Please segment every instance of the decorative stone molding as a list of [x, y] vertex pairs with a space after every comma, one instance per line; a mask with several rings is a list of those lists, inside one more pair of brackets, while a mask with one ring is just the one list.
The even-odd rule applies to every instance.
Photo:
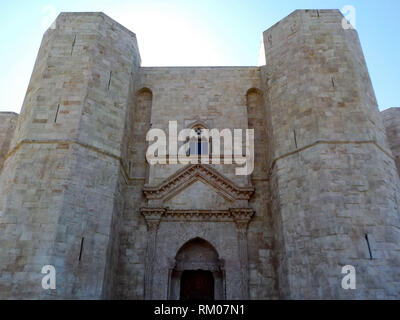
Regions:
[[163, 218], [167, 221], [200, 221], [221, 222], [226, 222], [233, 221], [233, 218], [228, 210], [168, 210]]
[[[220, 222], [235, 222], [238, 228], [238, 229], [247, 231], [247, 227], [254, 214], [253, 210], [249, 208], [244, 208], [225, 210], [176, 210], [165, 208], [143, 208], [142, 213], [146, 220], [149, 232], [154, 228], [158, 229], [159, 223], [162, 221], [184, 221], [193, 222], [197, 221]], [[242, 225], [241, 229], [238, 225]]]
[[232, 209], [230, 210], [234, 220], [237, 227], [239, 241], [241, 239], [246, 239], [247, 242], [247, 233], [248, 225], [252, 218], [255, 212], [251, 209]]
[[145, 195], [148, 200], [165, 200], [181, 191], [196, 180], [201, 180], [210, 185], [220, 192], [228, 199], [231, 201], [238, 200], [249, 200], [254, 192], [254, 187], [250, 186], [242, 187], [238, 186], [233, 182], [221, 174], [210, 166], [202, 164], [197, 164], [193, 165], [190, 165], [173, 175], [160, 185], [156, 187], [146, 186], [143, 189]]
[[199, 120], [197, 120], [193, 122], [188, 125], [187, 128], [202, 127], [206, 129], [208, 129], [211, 127], [205, 123], [206, 122]]
[[[248, 254], [247, 231], [248, 225], [254, 215], [254, 211], [250, 208], [234, 208], [227, 210], [172, 210], [168, 208], [143, 208], [141, 211], [146, 220], [148, 228], [148, 241], [146, 258], [145, 283], [145, 299], [150, 301], [153, 297], [153, 275], [157, 242], [157, 232], [161, 222], [187, 221], [188, 222], [204, 221], [217, 222], [231, 222], [236, 224], [238, 241], [238, 262], [240, 266], [241, 284], [241, 293], [242, 299], [247, 300], [249, 296], [249, 283]], [[177, 272], [185, 270], [200, 269], [210, 270], [214, 272], [221, 272], [222, 280], [225, 276], [224, 261], [220, 259], [217, 265], [206, 265], [202, 263], [191, 262], [191, 264], [179, 265], [175, 259], [169, 260], [168, 278], [171, 282], [173, 271]], [[168, 284], [168, 297], [171, 297], [171, 289], [173, 285]], [[223, 280], [222, 287], [225, 287], [225, 280]]]
[[230, 210], [236, 224], [238, 237], [238, 251], [241, 270], [242, 292], [242, 299], [247, 300], [249, 297], [249, 288], [248, 284], [249, 280], [248, 261], [248, 248], [247, 231], [249, 223], [254, 215], [254, 211], [248, 208], [246, 209], [242, 209], [232, 209]]
[[145, 272], [145, 300], [152, 300], [153, 273], [156, 250], [157, 238], [157, 233], [162, 216], [165, 212], [165, 209], [146, 208], [142, 210], [142, 214], [145, 218], [147, 225], [148, 230], [147, 247], [146, 255]]
[[232, 208], [234, 209], [230, 209], [231, 214], [234, 218], [234, 220], [237, 224], [246, 223], [248, 224], [251, 220], [254, 215], [254, 211], [250, 208]]
[[166, 211], [166, 209], [148, 208], [143, 208], [141, 211], [146, 221], [148, 231], [158, 230], [159, 225], [162, 217]]

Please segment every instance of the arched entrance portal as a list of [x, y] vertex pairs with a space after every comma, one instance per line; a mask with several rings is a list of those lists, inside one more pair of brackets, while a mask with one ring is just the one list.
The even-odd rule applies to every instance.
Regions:
[[223, 261], [219, 259], [218, 253], [210, 243], [200, 238], [196, 238], [185, 244], [178, 252], [176, 256], [170, 272], [169, 300], [221, 300], [225, 299], [225, 286], [223, 266]]

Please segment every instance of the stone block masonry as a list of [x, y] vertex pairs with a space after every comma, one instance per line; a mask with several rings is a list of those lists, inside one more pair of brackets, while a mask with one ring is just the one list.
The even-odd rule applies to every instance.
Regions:
[[390, 108], [381, 112], [383, 120], [384, 125], [386, 130], [387, 139], [390, 147], [395, 158], [395, 160], [398, 171], [400, 170], [400, 108]]
[[[197, 294], [192, 276], [214, 280], [215, 286], [203, 289], [219, 299], [395, 299], [400, 296], [400, 229], [399, 202], [400, 110], [393, 107], [380, 114], [356, 31], [342, 29], [342, 16], [338, 10], [297, 10], [263, 33], [266, 66], [256, 67], [142, 67], [135, 34], [101, 13], [62, 13], [44, 36], [20, 115], [0, 112], [0, 299], [177, 299]], [[150, 128], [167, 129], [170, 121], [177, 121], [179, 129], [255, 129], [255, 169], [251, 177], [237, 176], [233, 165], [149, 165], [146, 161], [146, 134]], [[47, 264], [56, 268], [56, 290], [43, 290], [41, 269]], [[356, 268], [356, 290], [344, 290], [341, 286], [345, 264]]]
[[[6, 161], [4, 171], [0, 178], [0, 242], [2, 248], [0, 262], [0, 298], [66, 298], [97, 299], [102, 298], [108, 285], [104, 279], [111, 279], [105, 276], [106, 270], [112, 267], [111, 251], [108, 247], [113, 238], [112, 229], [113, 217], [117, 218], [120, 207], [114, 200], [118, 194], [122, 144], [125, 127], [125, 120], [131, 86], [140, 65], [140, 59], [134, 34], [100, 13], [63, 13], [56, 19], [56, 28], [48, 30], [44, 37], [12, 143], [10, 149], [12, 153]], [[43, 265], [55, 265], [57, 272], [58, 285], [55, 291], [44, 291], [41, 286], [41, 269]], [[82, 242], [84, 250], [80, 254]]]
[[[267, 65], [262, 68], [264, 89], [267, 93], [267, 114], [270, 118], [269, 136], [271, 178], [271, 200], [277, 241], [278, 273], [281, 299], [325, 299], [329, 298], [354, 299], [398, 298], [400, 276], [398, 266], [400, 262], [399, 180], [392, 154], [385, 137], [385, 132], [356, 31], [342, 29], [341, 22], [343, 17], [338, 10], [298, 10], [265, 32], [264, 37]], [[358, 290], [346, 291], [338, 284], [337, 277], [344, 265], [354, 265], [358, 271]], [[375, 241], [375, 255], [371, 258], [368, 252], [366, 236]]]
[[2, 112], [0, 115], [0, 173], [4, 162], [8, 154], [10, 147], [11, 140], [16, 127], [16, 125], [18, 118], [18, 114], [10, 112]]

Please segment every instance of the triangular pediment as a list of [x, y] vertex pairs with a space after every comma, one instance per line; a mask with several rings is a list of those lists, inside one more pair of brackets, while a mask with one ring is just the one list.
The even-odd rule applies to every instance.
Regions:
[[194, 165], [190, 165], [174, 174], [157, 187], [144, 186], [144, 192], [147, 198], [152, 200], [156, 199], [165, 201], [172, 198], [177, 194], [184, 190], [195, 182], [200, 181], [213, 189], [228, 201], [241, 200], [249, 200], [254, 192], [254, 188], [251, 186], [242, 187], [238, 186], [233, 182], [208, 165], [201, 165], [198, 164]]
[[169, 208], [180, 209], [199, 209], [203, 210], [212, 209], [228, 209], [232, 207], [232, 201], [226, 197], [223, 193], [221, 193], [216, 189], [205, 182], [201, 179], [195, 180], [184, 188], [173, 194], [169, 195], [163, 202], [165, 206]]

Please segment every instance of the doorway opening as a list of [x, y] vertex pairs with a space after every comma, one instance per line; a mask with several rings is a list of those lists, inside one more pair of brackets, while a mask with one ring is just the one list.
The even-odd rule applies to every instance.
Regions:
[[197, 271], [184, 271], [181, 280], [180, 301], [191, 301], [196, 300], [207, 301], [211, 301], [215, 300], [214, 283], [214, 278], [212, 272], [208, 271], [199, 270]]
[[219, 259], [218, 253], [210, 243], [200, 238], [196, 238], [185, 244], [178, 252], [171, 266], [169, 274], [169, 284], [168, 299], [173, 300], [181, 300], [185, 301], [202, 300], [210, 301], [217, 300], [225, 300], [225, 274], [223, 266], [223, 261]]

